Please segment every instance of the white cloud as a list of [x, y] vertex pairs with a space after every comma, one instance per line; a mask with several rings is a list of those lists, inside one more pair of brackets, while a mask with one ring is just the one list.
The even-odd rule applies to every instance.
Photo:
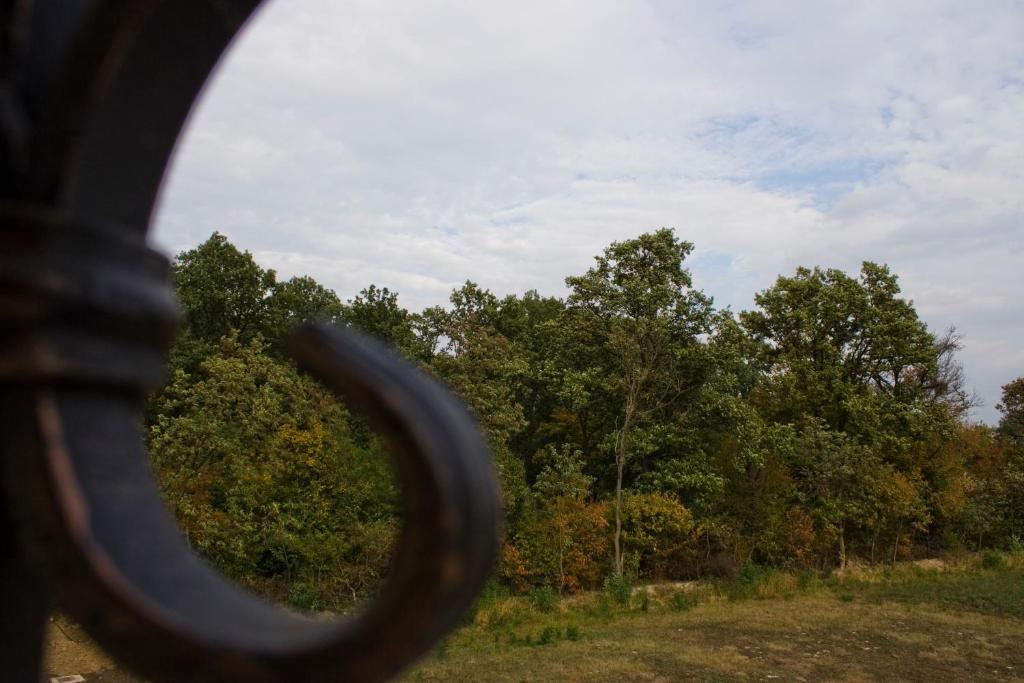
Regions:
[[184, 140], [166, 191], [155, 237], [171, 250], [189, 247], [218, 229], [286, 275], [308, 273], [348, 297], [371, 282], [396, 288], [411, 308], [444, 301], [451, 287], [469, 278], [500, 293], [532, 289], [561, 294], [564, 275], [581, 272], [606, 243], [667, 224], [697, 245], [692, 266], [699, 284], [722, 304], [747, 308], [754, 293], [800, 263], [856, 268], [862, 259], [890, 263], [932, 327], [957, 324], [965, 334], [967, 375], [990, 405], [978, 415], [991, 420], [1000, 384], [1024, 373], [1024, 278], [1019, 271], [1024, 233], [1024, 10], [1016, 2], [816, 3], [799, 7], [769, 3], [582, 0], [507, 3], [274, 0], [253, 22], [218, 74]]

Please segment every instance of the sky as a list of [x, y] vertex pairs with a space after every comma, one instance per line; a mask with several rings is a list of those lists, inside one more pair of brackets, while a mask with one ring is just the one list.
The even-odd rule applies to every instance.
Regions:
[[197, 106], [171, 167], [155, 222], [155, 242], [170, 253], [188, 249], [218, 230], [280, 276], [310, 275], [346, 300], [371, 283], [392, 288], [411, 311], [442, 302], [468, 278], [500, 295], [536, 289], [544, 295], [565, 295], [564, 277], [584, 272], [608, 243], [666, 226], [697, 247], [687, 262], [697, 286], [735, 312], [753, 307], [755, 294], [801, 265], [857, 270], [865, 259], [888, 264], [932, 331], [959, 328], [968, 385], [983, 401], [974, 418], [994, 423], [1001, 385], [1024, 374], [1024, 6], [1016, 0], [797, 3], [657, 0], [526, 0], [508, 1], [272, 0], [258, 13], [232, 48]]

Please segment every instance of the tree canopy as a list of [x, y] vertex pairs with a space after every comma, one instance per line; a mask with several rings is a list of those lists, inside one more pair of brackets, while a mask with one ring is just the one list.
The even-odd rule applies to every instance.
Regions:
[[171, 353], [170, 383], [150, 400], [146, 431], [158, 480], [190, 543], [230, 575], [259, 590], [304, 607], [343, 609], [372, 591], [387, 569], [390, 546], [400, 522], [400, 505], [387, 456], [363, 423], [281, 355], [278, 342], [295, 324], [313, 319], [354, 326], [388, 344], [459, 393], [479, 422], [500, 475], [509, 523], [496, 578], [516, 591], [543, 584], [562, 592], [594, 587], [608, 576], [678, 578], [735, 572], [748, 561], [819, 570], [841, 565], [853, 557], [875, 562], [926, 555], [945, 548], [1019, 545], [1024, 534], [1024, 377], [1006, 383], [998, 428], [970, 423], [957, 331], [932, 332], [901, 292], [897, 275], [884, 265], [866, 262], [855, 276], [833, 268], [801, 267], [755, 295], [752, 311], [717, 310], [685, 266], [695, 247], [666, 228], [609, 244], [586, 271], [566, 278], [567, 296], [497, 295], [470, 281], [453, 290], [448, 305], [412, 312], [402, 307], [398, 293], [371, 283], [345, 301], [309, 276], [282, 281], [218, 233], [175, 259], [172, 278], [189, 323]]

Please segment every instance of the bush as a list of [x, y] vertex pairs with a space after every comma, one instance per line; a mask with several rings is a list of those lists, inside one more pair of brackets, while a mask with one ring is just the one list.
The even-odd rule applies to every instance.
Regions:
[[692, 554], [689, 550], [694, 523], [692, 513], [674, 497], [660, 493], [634, 493], [626, 496], [623, 502], [622, 539], [629, 555], [635, 557], [638, 567], [644, 575], [654, 575], [678, 572]]
[[[536, 647], [550, 645], [556, 643], [563, 638], [562, 632], [559, 628], [553, 627], [545, 627], [535, 638], [533, 634], [527, 633], [522, 639], [514, 633], [509, 634], [508, 642], [510, 645], [528, 647]], [[576, 626], [571, 626], [566, 629], [564, 639], [575, 641], [579, 639], [579, 630]]]
[[632, 582], [625, 574], [621, 575], [612, 574], [605, 579], [604, 586], [604, 594], [612, 601], [623, 607], [629, 606], [632, 593]]
[[606, 592], [602, 591], [592, 598], [584, 602], [582, 609], [585, 614], [592, 618], [606, 621], [611, 619], [613, 615], [612, 600]]
[[766, 578], [770, 570], [753, 563], [747, 563], [741, 568], [737, 577], [726, 586], [726, 593], [731, 600], [747, 599], [756, 597], [759, 586]]
[[752, 563], [744, 565], [736, 579], [724, 585], [724, 591], [730, 600], [753, 599], [766, 599], [791, 597], [798, 592], [801, 587], [801, 580], [788, 572], [777, 570]]
[[530, 618], [530, 606], [519, 599], [496, 599], [481, 610], [475, 621], [490, 630], [502, 630], [518, 626]]
[[806, 592], [814, 590], [822, 585], [822, 580], [816, 572], [809, 570], [802, 570], [797, 573], [796, 576], [797, 585], [800, 591]]
[[288, 593], [288, 602], [291, 606], [308, 611], [316, 611], [322, 608], [322, 605], [315, 590], [303, 581], [297, 581], [292, 584]]
[[558, 601], [557, 597], [553, 590], [548, 586], [535, 587], [531, 589], [529, 595], [529, 599], [531, 603], [539, 612], [546, 613], [551, 613], [556, 609]]
[[511, 529], [516, 545], [503, 555], [502, 564], [503, 577], [518, 587], [526, 588], [525, 583], [552, 585], [559, 594], [597, 588], [606, 570], [610, 537], [608, 533], [607, 502], [588, 504], [584, 500], [563, 496], [551, 500], [535, 498]]
[[981, 561], [982, 567], [989, 570], [998, 570], [1005, 569], [1008, 563], [1002, 552], [995, 550], [988, 550], [983, 553]]
[[540, 634], [537, 641], [537, 645], [546, 645], [554, 643], [557, 640], [559, 633], [558, 629], [551, 627], [546, 627]]
[[491, 576], [487, 581], [480, 593], [480, 599], [488, 602], [492, 602], [501, 599], [509, 598], [512, 594], [512, 590], [496, 576]]
[[680, 591], [673, 594], [670, 600], [670, 604], [671, 608], [677, 611], [687, 611], [697, 606], [698, 600], [696, 596], [687, 594], [686, 592]]

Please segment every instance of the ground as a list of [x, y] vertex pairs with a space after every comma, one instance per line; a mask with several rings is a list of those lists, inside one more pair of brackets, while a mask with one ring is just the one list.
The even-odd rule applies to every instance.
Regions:
[[1024, 680], [1024, 620], [890, 603], [872, 604], [847, 603], [831, 596], [802, 596], [797, 598], [701, 605], [685, 613], [636, 614], [584, 630], [577, 642], [563, 640], [552, 645], [483, 647], [476, 643], [456, 644], [409, 675], [407, 680], [452, 681], [733, 681], [756, 680], [805, 681], [859, 681]]
[[[787, 575], [765, 575], [741, 584], [668, 586], [634, 593], [625, 607], [600, 593], [548, 606], [525, 598], [496, 598], [484, 602], [471, 623], [449, 638], [437, 651], [404, 677], [404, 681], [787, 681], [947, 681], [1024, 681], [1024, 570], [1019, 566], [992, 570], [950, 571], [917, 568], [807, 584]], [[51, 629], [47, 675], [81, 673], [87, 680], [117, 683], [138, 680], [123, 674], [71, 625], [62, 621]]]

